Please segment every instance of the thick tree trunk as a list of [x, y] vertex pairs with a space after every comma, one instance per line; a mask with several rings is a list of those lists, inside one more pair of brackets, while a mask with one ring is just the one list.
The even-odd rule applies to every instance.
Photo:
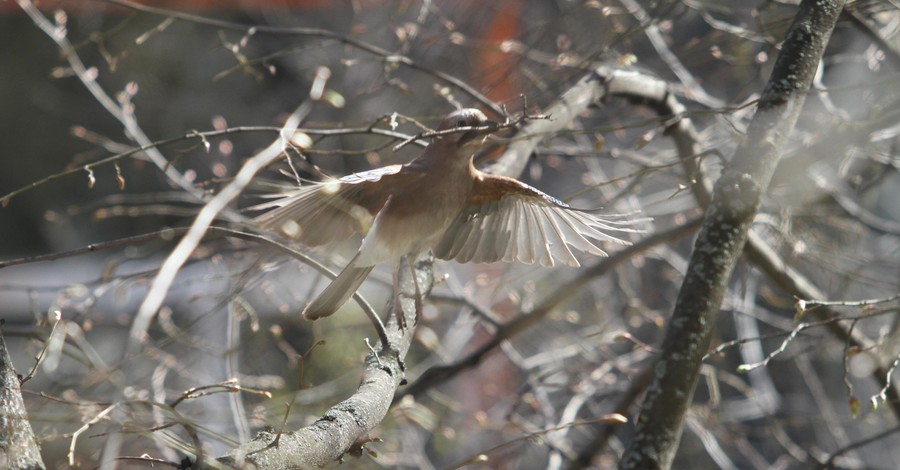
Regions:
[[621, 469], [670, 468], [681, 437], [685, 414], [691, 401], [703, 358], [707, 351], [728, 281], [747, 240], [749, 228], [772, 176], [782, 149], [799, 116], [819, 62], [844, 4], [843, 0], [823, 1], [804, 0], [801, 4], [793, 24], [789, 29], [769, 81], [763, 93], [746, 138], [717, 183], [703, 225], [696, 241], [687, 274], [679, 294], [640, 414], [633, 438], [620, 463]]

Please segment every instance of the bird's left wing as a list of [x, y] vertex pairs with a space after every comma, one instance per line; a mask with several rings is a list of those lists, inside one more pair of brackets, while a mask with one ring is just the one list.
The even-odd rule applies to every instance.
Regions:
[[570, 248], [602, 256], [607, 254], [594, 243], [600, 241], [631, 244], [624, 240], [608, 234], [607, 232], [641, 232], [633, 228], [634, 223], [627, 215], [602, 215], [589, 211], [576, 209], [528, 185], [514, 179], [479, 173], [472, 194], [463, 210], [450, 225], [442, 239], [433, 249], [435, 257], [462, 262], [474, 262], [517, 261], [528, 264], [539, 262], [546, 266], [553, 266], [556, 259], [576, 268], [580, 264]]
[[375, 215], [380, 211], [396, 185], [421, 176], [415, 171], [406, 171], [402, 165], [392, 165], [321, 182], [313, 183], [276, 195], [274, 200], [251, 207], [250, 210], [272, 209], [254, 218], [257, 229], [276, 232], [310, 246], [316, 246], [346, 239], [355, 233], [366, 233], [371, 225]]

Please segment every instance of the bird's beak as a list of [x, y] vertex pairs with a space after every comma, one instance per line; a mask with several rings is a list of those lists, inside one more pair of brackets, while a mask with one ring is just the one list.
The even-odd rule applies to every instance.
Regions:
[[457, 142], [457, 147], [462, 147], [467, 144], [474, 141], [479, 138], [482, 142], [488, 135], [498, 130], [500, 126], [498, 122], [491, 120], [484, 120], [477, 125], [478, 129], [467, 132], [461, 136]]

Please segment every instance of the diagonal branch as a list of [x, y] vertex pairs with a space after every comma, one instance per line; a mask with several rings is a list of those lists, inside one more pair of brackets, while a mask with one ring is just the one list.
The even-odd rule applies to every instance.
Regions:
[[683, 224], [655, 234], [611, 255], [590, 268], [582, 271], [579, 275], [550, 294], [534, 309], [499, 327], [490, 340], [470, 353], [451, 364], [431, 368], [394, 399], [396, 404], [406, 396], [417, 396], [429, 389], [452, 378], [463, 371], [476, 366], [492, 351], [517, 334], [537, 324], [591, 281], [609, 272], [623, 262], [658, 245], [671, 242], [692, 234], [702, 220], [698, 218], [687, 221]]
[[683, 430], [684, 418], [693, 395], [703, 357], [707, 350], [728, 281], [747, 240], [749, 228], [774, 171], [781, 151], [800, 114], [818, 65], [844, 4], [843, 0], [827, 1], [804, 0], [787, 35], [771, 76], [759, 102], [757, 111], [750, 125], [747, 138], [738, 150], [715, 187], [711, 202], [694, 248], [689, 267], [675, 306], [655, 369], [655, 376], [647, 392], [633, 437], [620, 463], [620, 468], [670, 468]]
[[[178, 187], [202, 201], [207, 199], [200, 190], [194, 188], [191, 184], [162, 154], [153, 144], [151, 140], [140, 127], [133, 113], [133, 106], [130, 102], [124, 101], [118, 104], [98, 83], [94, 72], [88, 70], [67, 37], [64, 16], [61, 24], [53, 24], [44, 16], [30, 0], [17, 0], [20, 7], [42, 31], [55, 41], [63, 56], [68, 62], [74, 73], [93, 96], [111, 115], [123, 125], [127, 134], [139, 145], [145, 155]], [[227, 208], [223, 211], [230, 219], [237, 220], [241, 219], [240, 215]]]
[[[702, 152], [697, 132], [687, 115], [687, 110], [668, 89], [666, 81], [636, 72], [613, 69], [597, 72], [608, 81], [611, 94], [642, 101], [653, 107], [661, 116], [669, 119], [671, 123], [667, 125], [666, 132], [674, 141], [696, 200], [704, 208], [709, 205], [711, 184], [704, 176], [697, 157]], [[828, 297], [814, 282], [788, 264], [767, 241], [755, 231], [751, 231], [744, 252], [752, 263], [758, 267], [774, 282], [791, 295], [806, 299], [823, 299]], [[838, 322], [830, 321], [825, 324], [832, 335], [852, 348], [864, 351], [871, 350], [872, 343], [865, 335]], [[831, 308], [818, 308], [810, 311], [820, 320], [831, 320], [837, 316]], [[872, 377], [880, 387], [887, 385], [884, 379], [888, 372], [880, 366], [872, 370]], [[889, 399], [894, 415], [900, 417], [900, 395], [894, 389], [887, 392], [897, 399]], [[821, 145], [836, 145], [832, 140]], [[863, 129], [867, 136], [870, 130]]]
[[312, 108], [312, 101], [306, 99], [286, 121], [279, 137], [265, 149], [248, 160], [237, 173], [232, 181], [210, 200], [200, 211], [188, 231], [164, 262], [153, 282], [133, 321], [129, 336], [128, 351], [133, 353], [143, 343], [153, 318], [161, 306], [169, 289], [174, 281], [177, 272], [195, 249], [219, 214], [249, 185], [256, 173], [264, 168], [281, 155], [286, 144], [303, 119], [307, 116]]
[[[412, 343], [416, 317], [416, 292], [427, 295], [434, 283], [431, 258], [427, 257], [415, 263], [415, 270], [407, 269], [404, 261], [399, 269], [398, 295], [392, 296], [400, 302], [390, 307], [390, 319], [385, 328], [388, 344], [372, 350], [366, 359], [359, 387], [352, 396], [333, 406], [311, 425], [295, 431], [279, 433], [265, 430], [259, 433], [249, 442], [242, 445], [220, 460], [225, 463], [243, 468], [249, 463], [265, 469], [291, 469], [323, 466], [340, 459], [347, 453], [358, 454], [371, 439], [370, 434], [388, 412], [394, 394], [405, 378], [405, 368], [403, 361]], [[415, 282], [412, 277], [414, 271], [416, 277]]]

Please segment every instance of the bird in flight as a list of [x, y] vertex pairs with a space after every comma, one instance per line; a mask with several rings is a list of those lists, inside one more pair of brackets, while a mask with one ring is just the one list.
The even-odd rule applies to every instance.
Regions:
[[309, 246], [317, 246], [346, 239], [357, 233], [364, 235], [360, 248], [346, 267], [304, 311], [303, 316], [312, 320], [333, 314], [352, 296], [377, 264], [391, 260], [396, 270], [401, 257], [431, 250], [437, 258], [465, 263], [518, 262], [551, 266], [557, 261], [576, 267], [580, 264], [570, 248], [600, 256], [607, 256], [596, 242], [629, 243], [607, 232], [638, 232], [626, 215], [599, 215], [596, 211], [576, 209], [518, 180], [479, 171], [473, 164], [473, 146], [500, 126], [476, 109], [461, 109], [451, 113], [442, 120], [430, 142], [419, 157], [407, 164], [388, 166], [302, 186], [250, 209], [272, 209], [254, 218], [259, 229], [276, 233]]

